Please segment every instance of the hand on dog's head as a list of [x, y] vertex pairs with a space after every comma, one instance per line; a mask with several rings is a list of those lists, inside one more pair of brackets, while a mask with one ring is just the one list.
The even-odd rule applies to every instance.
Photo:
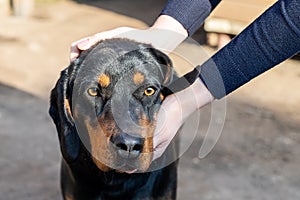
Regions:
[[153, 148], [153, 137], [156, 125], [156, 118], [158, 110], [165, 96], [161, 89], [170, 84], [174, 75], [171, 61], [165, 54], [147, 44], [143, 44], [125, 39], [111, 39], [99, 42], [90, 49], [82, 52], [80, 56], [70, 64], [70, 66], [61, 72], [61, 76], [51, 94], [51, 101], [50, 114], [56, 124], [62, 153], [64, 158], [67, 162], [73, 162], [82, 157], [81, 152], [86, 150], [98, 168], [104, 171], [114, 170], [125, 172], [146, 171], [151, 164]]

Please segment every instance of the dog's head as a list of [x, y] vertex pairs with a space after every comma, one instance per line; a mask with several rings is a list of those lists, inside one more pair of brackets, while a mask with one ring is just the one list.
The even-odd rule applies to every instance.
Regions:
[[153, 148], [153, 137], [156, 126], [156, 119], [159, 108], [164, 98], [162, 88], [171, 82], [173, 74], [172, 63], [166, 55], [151, 46], [124, 39], [111, 39], [102, 41], [87, 51], [82, 52], [79, 58], [72, 62], [70, 66], [62, 72], [61, 76], [52, 92], [50, 112], [58, 130], [62, 153], [65, 159], [71, 162], [77, 159], [83, 145], [89, 151], [96, 166], [103, 171], [115, 170], [128, 172], [143, 171], [147, 170], [151, 163]]

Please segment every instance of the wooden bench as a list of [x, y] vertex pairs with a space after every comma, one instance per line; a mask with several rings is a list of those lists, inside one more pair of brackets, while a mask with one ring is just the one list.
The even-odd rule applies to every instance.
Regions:
[[[221, 2], [215, 9], [207, 19], [204, 25], [204, 29], [208, 34], [209, 41], [208, 42], [209, 44], [212, 43], [220, 42], [220, 36], [224, 36], [224, 34], [232, 35], [236, 35], [240, 32], [253, 21], [269, 7], [277, 1], [275, 0], [222, 0]], [[214, 46], [217, 44], [210, 44]]]

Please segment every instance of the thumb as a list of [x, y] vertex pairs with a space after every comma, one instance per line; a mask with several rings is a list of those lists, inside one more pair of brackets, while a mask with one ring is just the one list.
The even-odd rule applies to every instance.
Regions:
[[73, 61], [80, 55], [81, 51], [88, 49], [90, 47], [91, 47], [90, 41], [90, 37], [85, 37], [87, 38], [84, 38], [80, 40], [73, 43], [72, 43], [70, 51], [70, 60]]
[[163, 154], [174, 137], [182, 124], [182, 118], [180, 106], [177, 101], [175, 96], [171, 95], [166, 98], [161, 107], [158, 113], [157, 122], [157, 126], [155, 131], [153, 144], [154, 148], [153, 153], [153, 160], [157, 159], [158, 158]]
[[76, 46], [77, 46], [78, 49], [82, 51], [85, 50], [89, 49], [95, 42], [94, 43], [91, 37], [86, 37], [88, 38], [85, 38], [79, 41]]

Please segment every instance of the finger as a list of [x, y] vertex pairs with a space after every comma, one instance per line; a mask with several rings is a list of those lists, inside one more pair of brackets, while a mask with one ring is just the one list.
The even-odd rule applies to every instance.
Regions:
[[160, 145], [156, 147], [153, 151], [153, 156], [152, 161], [156, 160], [157, 159], [162, 156], [162, 155], [165, 151], [167, 146], [168, 146], [168, 144], [162, 143]]
[[157, 126], [154, 134], [153, 143], [154, 148], [153, 153], [153, 160], [154, 160], [160, 157], [165, 151], [172, 140], [176, 134], [179, 128], [182, 124], [182, 112], [180, 104], [177, 99], [175, 95], [169, 95], [163, 102], [160, 108], [157, 119]]
[[79, 41], [76, 46], [78, 49], [82, 51], [85, 50], [89, 49], [92, 45], [96, 43], [96, 42], [93, 41], [92, 37], [87, 37], [89, 38], [85, 38]]
[[[157, 121], [155, 130], [154, 135], [154, 139], [156, 139], [160, 138], [166, 127], [167, 120], [166, 116], [167, 118], [167, 110], [166, 106], [168, 106], [168, 104], [165, 104], [164, 101], [160, 108], [157, 115]], [[158, 141], [154, 140], [154, 146], [158, 144], [155, 143]]]
[[83, 49], [78, 48], [78, 44], [81, 43], [85, 42], [89, 40], [89, 37], [87, 37], [82, 39], [81, 39], [71, 44], [70, 53], [70, 60], [73, 61], [79, 56], [82, 50]]
[[71, 50], [69, 58], [71, 62], [73, 61], [79, 56], [80, 52], [77, 48], [78, 47], [71, 47]]
[[70, 61], [74, 61], [78, 56], [79, 58], [79, 56], [81, 52], [81, 51], [79, 48], [78, 50], [77, 43], [73, 43], [71, 46], [70, 51]]
[[121, 35], [124, 33], [128, 32], [135, 29], [127, 27], [120, 27], [109, 31], [107, 31], [101, 32], [94, 35], [95, 36], [90, 37], [90, 42], [95, 44], [96, 43], [100, 41], [105, 39], [109, 39], [120, 36]]
[[98, 33], [92, 36], [88, 37], [82, 39], [77, 42], [76, 43], [77, 48], [82, 51], [88, 49], [100, 41], [105, 39], [109, 39], [113, 38], [116, 34], [112, 31], [107, 31], [99, 33]]
[[89, 37], [86, 37], [75, 42], [71, 45], [70, 58], [71, 61], [75, 60], [80, 54], [81, 52], [88, 49], [100, 41], [106, 39], [110, 39], [114, 37], [116, 37], [121, 34], [127, 32], [134, 30], [133, 28], [125, 27], [121, 27], [113, 30], [102, 32]]
[[157, 120], [157, 124], [153, 139], [153, 161], [160, 157], [166, 149], [168, 145], [171, 140], [169, 133], [168, 124], [167, 112], [168, 108], [167, 107], [171, 104], [164, 102], [161, 107], [158, 114]]

